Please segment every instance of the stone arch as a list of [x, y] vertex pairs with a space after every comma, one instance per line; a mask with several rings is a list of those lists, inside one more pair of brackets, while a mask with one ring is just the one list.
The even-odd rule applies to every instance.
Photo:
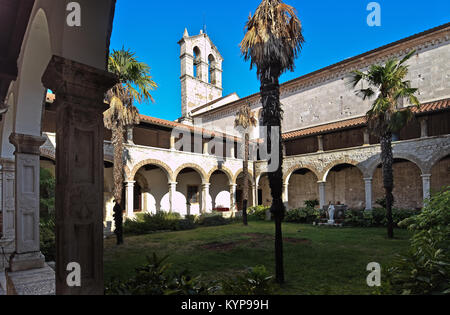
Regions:
[[28, 34], [24, 43], [23, 50], [22, 61], [19, 67], [19, 74], [17, 84], [17, 95], [14, 122], [14, 131], [18, 133], [40, 136], [41, 132], [41, 120], [46, 90], [41, 81], [43, 75], [52, 56], [51, 42], [47, 16], [44, 10], [39, 8], [29, 24]]
[[[232, 184], [236, 184], [237, 182], [238, 177], [243, 173], [243, 169], [241, 167], [235, 174], [232, 179]], [[254, 173], [250, 170], [248, 170], [249, 176], [250, 174], [249, 179], [250, 181], [254, 186], [255, 182], [254, 178], [253, 174]]]
[[219, 171], [223, 172], [227, 177], [229, 181], [230, 184], [234, 183], [233, 182], [233, 176], [231, 171], [227, 168], [223, 166], [220, 167], [220, 169], [217, 165], [216, 167], [212, 168], [208, 174], [207, 175], [206, 179], [209, 184], [210, 182], [211, 176], [212, 176], [214, 172]]
[[306, 169], [312, 172], [317, 178], [319, 180], [320, 178], [318, 174], [318, 172], [313, 166], [309, 165], [305, 164], [307, 165], [298, 164], [289, 168], [285, 173], [284, 171], [283, 179], [283, 183], [288, 185], [290, 178], [295, 171], [302, 169]]
[[321, 174], [320, 172], [320, 177], [318, 176], [319, 181], [327, 182], [326, 181], [327, 177], [330, 171], [335, 167], [342, 164], [346, 164], [354, 166], [358, 168], [364, 176], [364, 171], [359, 167], [360, 162], [354, 160], [346, 157], [332, 162], [325, 167], [323, 172]]
[[201, 64], [202, 60], [201, 51], [198, 46], [195, 46], [193, 49], [193, 59], [194, 57], [193, 64], [193, 74], [195, 78], [201, 79], [202, 75], [201, 70]]
[[[136, 174], [139, 170], [141, 168], [146, 165], [154, 165], [159, 167], [166, 173], [169, 182], [173, 181], [177, 177], [173, 177], [173, 173], [170, 167], [166, 164], [165, 163], [158, 160], [152, 159], [148, 159], [142, 161], [135, 165], [132, 171], [127, 175], [128, 180], [132, 180], [134, 179]], [[127, 173], [127, 167], [124, 172]]]
[[[397, 153], [393, 152], [393, 158], [396, 159], [401, 159], [406, 160], [416, 165], [420, 170], [422, 174], [424, 174], [424, 170], [426, 170], [426, 168], [424, 168], [423, 164], [418, 158], [411, 154], [405, 153]], [[371, 164], [366, 167], [363, 171], [364, 177], [371, 178], [372, 178], [375, 171], [380, 164], [382, 164], [381, 157], [381, 155], [377, 155], [375, 159], [371, 162]]]
[[187, 163], [178, 167], [176, 171], [173, 174], [173, 181], [177, 181], [176, 180], [180, 172], [184, 169], [189, 168], [193, 169], [198, 172], [203, 183], [207, 183], [207, 179], [209, 179], [209, 178], [205, 171], [199, 166], [195, 164], [191, 163]]
[[147, 180], [144, 176], [139, 173], [136, 173], [135, 177], [135, 181], [139, 183], [141, 187], [141, 188], [145, 189], [149, 188], [149, 185]]
[[450, 146], [448, 147], [446, 147], [441, 150], [437, 151], [426, 165], [423, 170], [422, 169], [423, 174], [430, 174], [433, 167], [435, 165], [441, 160], [450, 155]]

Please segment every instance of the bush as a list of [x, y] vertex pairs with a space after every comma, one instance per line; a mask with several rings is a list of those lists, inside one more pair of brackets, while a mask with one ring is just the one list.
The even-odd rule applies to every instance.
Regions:
[[45, 215], [46, 216], [50, 215], [54, 215], [55, 209], [55, 190], [56, 180], [49, 170], [40, 167], [40, 211], [41, 215]]
[[266, 218], [266, 211], [270, 210], [270, 207], [263, 206], [261, 205], [257, 205], [259, 206], [255, 206], [248, 208], [247, 212], [249, 218], [259, 220], [265, 220]]
[[[386, 209], [382, 208], [375, 208], [371, 211], [368, 211], [349, 209], [345, 211], [345, 215], [344, 224], [349, 226], [360, 227], [387, 227]], [[392, 212], [393, 220], [395, 226], [399, 228], [398, 224], [403, 220], [410, 217], [418, 214], [421, 210], [409, 210], [399, 209], [393, 208]]]
[[55, 234], [56, 226], [54, 214], [40, 218], [40, 249], [42, 253], [45, 257], [46, 261], [56, 261], [56, 243]]
[[314, 209], [315, 207], [320, 205], [320, 204], [319, 200], [315, 199], [313, 200], [307, 200], [304, 202], [305, 206], [305, 207]]
[[435, 195], [427, 201], [422, 213], [404, 220], [399, 224], [415, 232], [411, 240], [409, 253], [404, 256], [399, 256], [391, 267], [387, 269], [384, 293], [424, 295], [437, 294], [443, 294], [450, 295], [450, 200], [450, 186], [445, 190]]
[[311, 223], [318, 219], [320, 217], [320, 213], [319, 211], [312, 208], [308, 207], [306, 208], [292, 209], [287, 211], [285, 217], [285, 222], [302, 223]]
[[199, 277], [192, 277], [187, 270], [179, 273], [169, 273], [169, 268], [172, 266], [166, 262], [168, 256], [160, 258], [154, 253], [151, 257], [147, 257], [147, 264], [141, 267], [135, 269], [135, 276], [126, 281], [114, 280], [107, 284], [105, 290], [105, 294], [110, 295], [204, 295], [212, 293], [215, 287], [208, 287], [202, 284]]
[[230, 279], [231, 280], [221, 280], [221, 286], [222, 290], [221, 294], [228, 295], [269, 295], [275, 293], [275, 285], [273, 281], [273, 277], [269, 274], [264, 266], [257, 266], [249, 269], [243, 274]]
[[192, 217], [184, 219], [182, 219], [180, 213], [174, 213], [158, 212], [154, 214], [148, 213], [141, 213], [137, 214], [135, 219], [125, 221], [124, 226], [124, 233], [131, 234], [143, 234], [152, 232], [157, 231], [174, 231], [190, 229], [196, 228]]
[[231, 220], [229, 219], [224, 218], [221, 214], [212, 213], [210, 214], [203, 214], [199, 216], [198, 220], [198, 224], [202, 226], [217, 226], [229, 224]]

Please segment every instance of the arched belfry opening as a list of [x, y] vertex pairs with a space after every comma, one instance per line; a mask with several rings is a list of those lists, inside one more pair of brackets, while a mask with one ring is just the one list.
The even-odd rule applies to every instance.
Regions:
[[222, 65], [223, 59], [219, 51], [207, 34], [202, 31], [198, 35], [190, 36], [187, 30], [185, 30], [183, 37], [179, 42], [180, 48], [181, 74], [181, 83], [182, 113], [183, 118], [189, 117], [190, 113], [199, 107], [222, 97]]

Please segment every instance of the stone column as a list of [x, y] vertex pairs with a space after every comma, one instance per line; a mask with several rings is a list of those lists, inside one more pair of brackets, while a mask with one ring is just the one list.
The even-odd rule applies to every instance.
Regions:
[[252, 185], [253, 192], [252, 196], [253, 202], [253, 206], [257, 206], [258, 204], [258, 186], [256, 185]]
[[126, 193], [125, 191], [126, 197], [125, 195], [126, 203], [126, 217], [130, 219], [134, 217], [134, 184], [137, 182], [133, 181], [127, 181], [129, 182], [125, 182], [126, 186]]
[[318, 152], [323, 152], [324, 150], [323, 141], [323, 137], [324, 136], [320, 135], [318, 137], [317, 135], [318, 143]]
[[5, 159], [1, 161], [2, 167], [1, 173], [2, 179], [1, 193], [2, 195], [1, 201], [3, 221], [3, 234], [2, 239], [3, 243], [10, 243], [10, 245], [5, 248], [5, 252], [11, 253], [14, 251], [15, 225], [15, 212], [15, 193], [15, 160], [7, 160]]
[[43, 268], [45, 263], [44, 257], [40, 251], [39, 216], [40, 168], [40, 146], [45, 143], [46, 138], [44, 137], [12, 133], [9, 138], [10, 142], [15, 146], [15, 167], [16, 171], [15, 192], [15, 207], [16, 211], [15, 220], [16, 234], [15, 232], [16, 249], [11, 260], [10, 268], [12, 272], [39, 268]]
[[[103, 112], [109, 107], [104, 102], [104, 95], [117, 81], [114, 75], [105, 71], [57, 56], [53, 56], [42, 78], [43, 85], [53, 91], [56, 95], [56, 166], [56, 241], [57, 245], [56, 264], [56, 294], [80, 295], [104, 294], [103, 274], [103, 222], [104, 156], [103, 152], [104, 140]], [[67, 266], [73, 262], [78, 263], [81, 271], [81, 287], [68, 287], [66, 280], [68, 275]]]
[[127, 130], [127, 143], [133, 145], [134, 145], [133, 136], [133, 127], [128, 127]]
[[236, 202], [236, 191], [237, 185], [235, 184], [231, 184], [230, 187], [230, 211], [235, 212], [233, 211], [237, 211]]
[[208, 199], [210, 188], [211, 183], [205, 183], [203, 184], [202, 185], [202, 206], [201, 213], [207, 213], [208, 209]]
[[230, 146], [230, 157], [234, 159], [235, 157], [236, 159], [235, 150], [234, 144], [231, 148]]
[[421, 174], [423, 186], [423, 198], [424, 200], [429, 198], [430, 196], [431, 177], [431, 174], [423, 174], [422, 176]]
[[322, 208], [326, 205], [326, 201], [325, 188], [326, 182], [318, 182], [319, 188], [319, 195], [320, 209], [324, 209]]
[[177, 182], [170, 182], [169, 185], [169, 194], [170, 212], [174, 212], [176, 210], [174, 207], [175, 205], [174, 200], [176, 193], [176, 188]]
[[426, 117], [424, 117], [420, 119], [421, 133], [421, 138], [425, 138], [428, 137], [428, 124], [427, 122], [428, 118]]
[[370, 134], [367, 128], [365, 128], [363, 132], [364, 141], [363, 146], [367, 146], [370, 145]]
[[287, 184], [283, 184], [283, 189], [282, 198], [283, 202], [285, 205], [285, 206], [287, 210], [288, 202], [288, 191], [289, 185]]
[[174, 136], [170, 136], [170, 150], [175, 150], [175, 138]]
[[365, 186], [365, 210], [369, 211], [372, 210], [372, 178], [364, 178]]
[[203, 154], [205, 155], [209, 155], [209, 151], [208, 153], [209, 147], [208, 142], [204, 142], [203, 145]]

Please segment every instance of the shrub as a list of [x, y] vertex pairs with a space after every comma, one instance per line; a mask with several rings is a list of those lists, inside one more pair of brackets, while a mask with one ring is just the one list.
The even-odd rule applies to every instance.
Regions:
[[264, 266], [257, 266], [249, 269], [243, 274], [237, 276], [233, 278], [221, 281], [221, 287], [222, 289], [220, 293], [226, 295], [269, 295], [275, 293], [275, 285], [273, 281], [273, 277], [269, 274]]
[[304, 206], [308, 208], [312, 208], [314, 209], [315, 207], [320, 205], [320, 204], [319, 200], [315, 199], [313, 200], [307, 200], [303, 203], [306, 205]]
[[384, 293], [424, 295], [435, 294], [445, 294], [450, 295], [450, 203], [450, 187], [427, 200], [422, 213], [404, 220], [399, 224], [415, 232], [411, 240], [409, 253], [404, 256], [399, 256], [391, 267], [387, 269], [386, 278], [385, 289]]
[[[349, 226], [360, 227], [387, 227], [386, 209], [382, 208], [375, 208], [371, 211], [368, 211], [349, 209], [345, 211], [345, 215], [344, 224]], [[398, 227], [399, 222], [405, 219], [420, 213], [420, 210], [409, 210], [399, 209], [393, 208], [393, 219], [394, 225]]]
[[180, 213], [174, 213], [158, 212], [154, 214], [148, 213], [141, 213], [137, 214], [135, 219], [125, 221], [124, 226], [124, 233], [131, 234], [143, 234], [152, 232], [157, 231], [174, 231], [188, 229], [192, 229], [196, 227], [191, 217], [187, 219], [182, 219]]
[[40, 211], [41, 215], [45, 215], [45, 216], [54, 214], [55, 210], [55, 188], [56, 180], [49, 170], [40, 167]]
[[141, 267], [135, 269], [135, 276], [126, 281], [118, 280], [113, 280], [105, 287], [105, 294], [110, 295], [205, 295], [213, 292], [214, 287], [208, 287], [202, 284], [199, 277], [192, 277], [187, 270], [179, 273], [169, 273], [169, 268], [172, 266], [166, 262], [168, 256], [160, 258], [154, 253], [151, 257], [147, 257], [147, 264]]
[[55, 234], [56, 226], [54, 214], [40, 218], [40, 248], [42, 253], [45, 257], [46, 261], [55, 261], [56, 257], [56, 243]]
[[202, 226], [217, 226], [229, 224], [230, 220], [223, 217], [222, 215], [213, 213], [211, 214], [203, 214], [199, 216], [198, 220], [198, 224]]
[[263, 205], [259, 205], [257, 206], [251, 207], [247, 209], [248, 217], [250, 218], [258, 220], [265, 220], [266, 218], [266, 211], [270, 210], [270, 207], [262, 206]]
[[285, 220], [285, 222], [302, 223], [311, 223], [318, 219], [320, 217], [320, 213], [319, 211], [308, 207], [306, 208], [293, 209], [286, 211]]

